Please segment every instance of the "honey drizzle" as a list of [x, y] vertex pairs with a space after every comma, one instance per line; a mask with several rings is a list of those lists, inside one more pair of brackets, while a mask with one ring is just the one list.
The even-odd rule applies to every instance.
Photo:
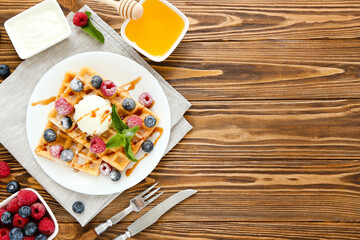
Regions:
[[162, 135], [164, 130], [162, 130], [164, 129], [160, 127], [156, 127], [152, 133], [151, 133], [149, 137], [151, 137], [157, 132], [159, 132], [160, 133], [158, 137], [156, 138], [154, 142], [154, 147]]
[[131, 168], [127, 169], [125, 174], [126, 174], [127, 177], [129, 177], [133, 171], [137, 166], [140, 162], [142, 160], [149, 154], [147, 153], [137, 161]]
[[56, 96], [52, 96], [54, 97], [50, 97], [50, 98], [38, 101], [31, 104], [32, 106], [41, 105], [47, 105], [55, 101], [56, 100]]
[[136, 86], [141, 80], [143, 78], [139, 77], [121, 86], [121, 88], [123, 88], [128, 85], [131, 85], [126, 89], [125, 90], [127, 91], [134, 90]]

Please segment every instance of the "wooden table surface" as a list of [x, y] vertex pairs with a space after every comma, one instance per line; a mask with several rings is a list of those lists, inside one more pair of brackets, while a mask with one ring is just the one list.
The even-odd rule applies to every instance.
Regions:
[[[140, 184], [125, 192], [83, 228], [22, 168], [6, 149], [0, 147], [0, 160], [8, 161], [14, 173], [8, 178], [0, 181], [1, 186], [0, 201], [9, 195], [5, 190], [6, 182], [17, 179], [24, 187], [32, 187], [40, 191], [52, 208], [59, 222], [60, 231], [56, 239], [76, 239], [81, 234], [126, 207], [129, 199], [157, 180], [167, 193], [159, 200], [163, 200], [172, 193], [188, 188], [196, 188], [199, 192], [170, 211], [151, 227], [137, 235], [134, 239], [283, 239], [360, 239], [360, 37], [360, 1], [354, 0], [170, 0], [173, 4], [186, 14], [190, 21], [190, 28], [184, 39], [172, 55], [162, 63], [149, 62], [170, 84], [193, 104], [184, 117], [195, 127], [175, 148], [164, 157], [154, 171]], [[8, 64], [13, 70], [21, 63], [2, 25], [7, 19], [35, 4], [41, 0], [0, 0], [0, 64]], [[122, 21], [114, 10], [93, 0], [75, 3], [69, 0], [59, 0], [65, 13], [78, 9], [83, 3], [87, 4], [115, 29], [119, 31]], [[131, 214], [121, 223], [112, 228], [99, 239], [111, 239], [123, 232], [126, 227], [142, 214]]]

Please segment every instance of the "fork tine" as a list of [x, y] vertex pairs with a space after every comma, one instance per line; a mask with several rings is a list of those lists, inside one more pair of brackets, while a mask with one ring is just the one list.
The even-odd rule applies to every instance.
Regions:
[[160, 187], [156, 189], [151, 192], [144, 197], [143, 196], [143, 200], [145, 200], [152, 196], [153, 195], [159, 190], [160, 190], [161, 187]]
[[150, 204], [152, 202], [157, 198], [163, 194], [165, 192], [162, 192], [158, 194], [147, 201], [146, 202], [146, 206]]
[[143, 196], [158, 184], [160, 182], [156, 182], [156, 183], [144, 191], [138, 195], [138, 197], [142, 197]]

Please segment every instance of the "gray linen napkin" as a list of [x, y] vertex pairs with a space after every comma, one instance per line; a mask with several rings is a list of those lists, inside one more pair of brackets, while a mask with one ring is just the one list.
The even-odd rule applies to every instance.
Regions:
[[[68, 57], [82, 52], [93, 51], [104, 51], [111, 52], [123, 55], [139, 63], [152, 73], [159, 82], [163, 89], [168, 99], [171, 112], [172, 127], [170, 140], [166, 152], [175, 146], [192, 127], [182, 116], [190, 106], [190, 103], [174, 89], [153, 69], [123, 40], [121, 36], [117, 33], [89, 8], [89, 7], [85, 6], [80, 11], [92, 11], [92, 21], [97, 28], [104, 34], [105, 40], [105, 44], [101, 44], [78, 28], [71, 23], [74, 14], [70, 13], [67, 18], [72, 28], [72, 34], [69, 38], [39, 54], [21, 63], [13, 73], [0, 86], [0, 107], [1, 111], [0, 120], [0, 141], [28, 172], [83, 226], [85, 225], [113, 200], [121, 193], [98, 196], [82, 194], [69, 190], [55, 183], [39, 166], [33, 156], [28, 144], [25, 127], [26, 109], [29, 99], [34, 88], [42, 76], [55, 64]], [[85, 203], [86, 209], [82, 214], [74, 214], [72, 210], [72, 203], [79, 200]]]

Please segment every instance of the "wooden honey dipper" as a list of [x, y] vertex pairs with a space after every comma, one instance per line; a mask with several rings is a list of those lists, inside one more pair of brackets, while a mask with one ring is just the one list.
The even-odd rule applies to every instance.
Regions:
[[141, 4], [134, 0], [122, 0], [118, 1], [108, 0], [98, 0], [98, 1], [113, 7], [116, 8], [120, 16], [121, 16], [128, 19], [134, 19], [134, 20], [138, 19], [142, 16], [143, 12], [143, 7]]

